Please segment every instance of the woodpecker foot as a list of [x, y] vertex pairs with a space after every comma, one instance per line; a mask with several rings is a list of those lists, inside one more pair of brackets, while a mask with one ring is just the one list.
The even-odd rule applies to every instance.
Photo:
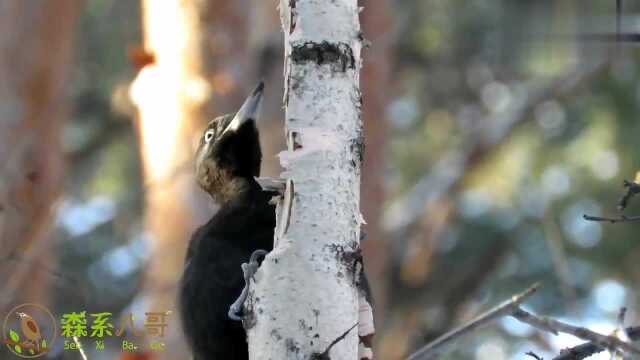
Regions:
[[251, 279], [257, 271], [260, 265], [258, 262], [258, 258], [265, 256], [268, 252], [265, 250], [260, 249], [253, 252], [248, 263], [243, 263], [241, 266], [244, 275], [245, 285], [239, 297], [230, 307], [228, 313], [229, 318], [236, 321], [241, 321], [244, 319], [244, 315], [242, 309], [247, 298]]

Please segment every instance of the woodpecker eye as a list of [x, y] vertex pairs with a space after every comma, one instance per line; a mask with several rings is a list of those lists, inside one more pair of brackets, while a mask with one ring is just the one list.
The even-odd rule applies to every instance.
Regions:
[[212, 140], [214, 136], [214, 132], [213, 129], [210, 129], [205, 132], [204, 137], [205, 142], [208, 143]]

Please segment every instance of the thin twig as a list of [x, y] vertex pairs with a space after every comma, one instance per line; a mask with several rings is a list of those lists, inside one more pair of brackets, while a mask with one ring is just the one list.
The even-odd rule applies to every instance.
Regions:
[[[606, 350], [606, 348], [597, 345], [591, 342], [589, 342], [567, 349], [563, 350], [559, 356], [552, 359], [555, 360], [581, 360], [586, 359], [591, 356], [598, 353]], [[640, 340], [640, 327], [627, 327], [625, 331], [631, 340]]]
[[[624, 180], [623, 185], [628, 190], [621, 198], [618, 203], [618, 210], [622, 211], [626, 209], [628, 205], [631, 198], [640, 193], [640, 185], [634, 181]], [[631, 216], [621, 215], [618, 217], [603, 217], [587, 215], [583, 215], [584, 219], [589, 221], [608, 222], [612, 223], [625, 222], [629, 222], [640, 221], [640, 216]]]
[[523, 292], [515, 295], [508, 301], [480, 315], [468, 323], [449, 332], [441, 336], [430, 343], [424, 346], [409, 356], [407, 360], [429, 359], [434, 357], [438, 353], [440, 348], [458, 338], [503, 316], [511, 314], [523, 301], [535, 293], [539, 286], [538, 282]]
[[[629, 342], [614, 336], [603, 335], [586, 328], [567, 324], [549, 317], [538, 316], [520, 308], [521, 303], [538, 289], [539, 285], [535, 284], [525, 291], [512, 297], [512, 299], [484, 313], [468, 323], [445, 334], [410, 355], [406, 360], [422, 360], [436, 358], [443, 346], [503, 316], [511, 316], [520, 321], [538, 329], [556, 335], [561, 332], [570, 334], [590, 342], [564, 351], [553, 360], [580, 360], [598, 352], [608, 349], [612, 351], [621, 351], [638, 356], [640, 352], [640, 348]], [[628, 328], [623, 332], [628, 338], [633, 340], [640, 339], [640, 327], [636, 328]], [[529, 356], [534, 356], [528, 353]]]
[[604, 217], [594, 216], [583, 214], [583, 218], [588, 221], [605, 222], [615, 223], [624, 222], [631, 222], [640, 221], [640, 216], [630, 216], [621, 215], [618, 217]]
[[528, 324], [539, 329], [551, 332], [555, 334], [559, 332], [570, 334], [582, 339], [589, 341], [601, 347], [608, 349], [618, 349], [636, 355], [640, 355], [640, 348], [631, 343], [623, 341], [613, 336], [602, 335], [589, 329], [564, 323], [549, 317], [541, 317], [528, 312], [520, 308], [517, 308], [511, 315], [518, 320]]
[[524, 354], [527, 355], [537, 360], [543, 360], [543, 358], [536, 354], [532, 351], [530, 351]]
[[640, 184], [633, 181], [623, 180], [623, 186], [628, 189], [626, 193], [619, 201], [618, 208], [620, 211], [625, 210], [627, 206], [632, 197], [640, 193]]

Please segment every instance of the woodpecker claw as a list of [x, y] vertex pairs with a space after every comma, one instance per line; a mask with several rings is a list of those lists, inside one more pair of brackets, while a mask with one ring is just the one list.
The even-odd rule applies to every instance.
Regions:
[[258, 261], [259, 258], [264, 256], [268, 253], [266, 250], [258, 249], [252, 253], [248, 263], [243, 263], [241, 266], [244, 275], [245, 285], [239, 297], [230, 307], [228, 313], [229, 318], [236, 321], [241, 321], [245, 318], [242, 313], [242, 309], [247, 298], [250, 284], [250, 281], [257, 271], [260, 265]]

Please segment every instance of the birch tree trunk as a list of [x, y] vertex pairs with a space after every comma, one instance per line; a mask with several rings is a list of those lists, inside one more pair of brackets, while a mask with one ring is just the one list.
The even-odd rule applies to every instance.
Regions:
[[285, 36], [285, 93], [286, 129], [288, 150], [280, 154], [281, 165], [286, 169], [281, 176], [288, 180], [285, 195], [279, 203], [274, 250], [266, 257], [252, 284], [248, 306], [250, 317], [244, 324], [248, 330], [250, 359], [358, 359], [358, 332], [352, 328], [358, 324], [359, 296], [357, 285], [362, 266], [359, 243], [360, 226], [363, 222], [359, 207], [361, 161], [363, 144], [360, 114], [361, 97], [359, 86], [361, 37], [357, 0], [282, 0], [280, 4], [281, 18]]
[[387, 126], [386, 109], [396, 86], [390, 73], [392, 60], [392, 43], [395, 38], [391, 16], [392, 12], [388, 0], [366, 0], [366, 11], [362, 12], [361, 20], [366, 39], [372, 42], [371, 48], [367, 49], [362, 71], [362, 92], [367, 105], [363, 108], [364, 129], [366, 150], [362, 172], [363, 178], [361, 208], [367, 223], [364, 228], [366, 239], [362, 245], [367, 271], [376, 305], [375, 319], [377, 324], [382, 323], [386, 310], [389, 278], [387, 268], [390, 257], [390, 247], [381, 225], [383, 205], [385, 197], [384, 181], [383, 177], [386, 161], [386, 152]]

